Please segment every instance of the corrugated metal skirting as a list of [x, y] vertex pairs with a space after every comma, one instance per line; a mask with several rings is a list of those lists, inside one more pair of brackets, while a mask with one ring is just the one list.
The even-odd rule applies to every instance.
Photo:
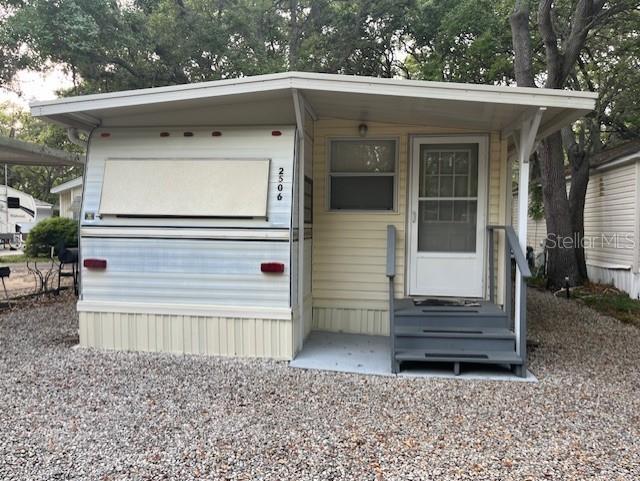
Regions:
[[375, 335], [389, 335], [389, 315], [387, 310], [358, 309], [342, 308], [331, 308], [313, 307], [313, 328], [317, 330], [339, 332], [364, 334]]
[[233, 318], [194, 316], [92, 312], [79, 312], [80, 346], [120, 350], [163, 352], [248, 357], [261, 357], [288, 360], [293, 357], [292, 321], [284, 320]]

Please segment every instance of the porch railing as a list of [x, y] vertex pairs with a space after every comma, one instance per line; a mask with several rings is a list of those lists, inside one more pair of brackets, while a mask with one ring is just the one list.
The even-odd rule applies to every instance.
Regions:
[[[527, 351], [526, 347], [527, 331], [526, 304], [527, 287], [526, 279], [532, 276], [524, 253], [521, 247], [516, 233], [512, 226], [490, 225], [488, 229], [489, 287], [489, 297], [491, 302], [495, 303], [496, 288], [495, 243], [495, 232], [502, 229], [505, 233], [504, 252], [505, 273], [504, 278], [504, 295], [503, 308], [510, 318], [514, 318], [514, 330], [516, 320], [520, 323], [517, 327], [519, 335], [517, 340], [518, 344], [518, 350], [522, 363], [521, 368], [523, 377], [527, 371]], [[519, 294], [518, 317], [513, 311], [513, 306], [516, 294], [513, 289], [511, 268], [512, 264], [512, 255], [516, 265], [516, 280], [519, 276], [521, 288]]]
[[395, 318], [394, 311], [395, 297], [394, 280], [396, 273], [395, 261], [396, 243], [396, 228], [392, 225], [387, 225], [387, 248], [386, 271], [386, 275], [388, 279], [389, 297], [389, 326], [391, 372], [393, 373], [397, 373], [397, 364], [395, 358]]

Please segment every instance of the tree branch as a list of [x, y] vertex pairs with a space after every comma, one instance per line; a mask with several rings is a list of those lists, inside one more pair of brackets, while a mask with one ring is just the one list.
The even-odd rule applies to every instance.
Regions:
[[531, 39], [529, 27], [529, 8], [527, 0], [516, 0], [515, 6], [514, 10], [509, 19], [512, 33], [512, 41], [515, 55], [514, 62], [514, 68], [517, 85], [523, 87], [535, 87], [532, 63]]
[[538, 12], [538, 26], [542, 39], [545, 51], [547, 62], [547, 76], [546, 87], [551, 88], [562, 88], [562, 79], [564, 59], [558, 47], [558, 38], [554, 27], [552, 18], [553, 0], [540, 0]]
[[574, 11], [571, 31], [564, 45], [564, 59], [559, 80], [561, 83], [566, 79], [574, 65], [586, 41], [587, 36], [589, 32], [594, 26], [594, 20], [604, 7], [605, 0], [579, 0]]

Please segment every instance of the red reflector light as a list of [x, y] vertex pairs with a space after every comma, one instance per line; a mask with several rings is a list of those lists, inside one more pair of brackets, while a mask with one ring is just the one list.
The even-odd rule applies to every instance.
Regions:
[[282, 132], [278, 130], [275, 130], [271, 132], [271, 135], [274, 136], [281, 136], [282, 134]]
[[84, 259], [83, 264], [84, 267], [90, 269], [106, 269], [107, 265], [107, 261], [103, 259], [97, 259], [87, 258], [89, 259]]
[[218, 131], [214, 131], [210, 134], [214, 137], [217, 137], [222, 136], [222, 132]]
[[103, 132], [99, 135], [103, 138], [109, 138], [111, 135], [112, 134], [107, 132]]
[[261, 263], [261, 272], [266, 273], [283, 273], [285, 268], [285, 267], [283, 263], [275, 262], [264, 262], [266, 263]]

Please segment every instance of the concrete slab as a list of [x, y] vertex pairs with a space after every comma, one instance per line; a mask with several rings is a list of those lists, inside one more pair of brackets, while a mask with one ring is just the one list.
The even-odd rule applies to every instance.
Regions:
[[[391, 376], [389, 339], [384, 336], [374, 336], [317, 331], [313, 331], [308, 337], [301, 352], [290, 363], [290, 367], [371, 375]], [[537, 382], [537, 378], [529, 371], [526, 378], [520, 378], [507, 369], [499, 366], [463, 364], [461, 374], [455, 377], [451, 364], [414, 363], [400, 373], [397, 377], [414, 378], [440, 378], [462, 380], [510, 381], [525, 382]]]
[[391, 375], [389, 342], [388, 337], [315, 331], [310, 334], [305, 342], [302, 350], [290, 364], [293, 368], [313, 369], [375, 375]]

